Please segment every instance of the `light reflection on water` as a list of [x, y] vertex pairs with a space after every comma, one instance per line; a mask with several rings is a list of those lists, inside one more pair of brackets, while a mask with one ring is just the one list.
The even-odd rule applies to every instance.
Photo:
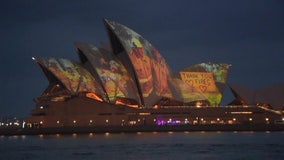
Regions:
[[155, 160], [160, 159], [166, 160], [177, 159], [229, 159], [248, 159], [252, 160], [257, 159], [284, 159], [284, 132], [162, 132], [151, 132], [147, 133], [141, 132], [135, 133], [127, 133], [115, 134], [111, 133], [99, 134], [94, 133], [82, 134], [60, 135], [61, 134], [51, 135], [25, 136], [0, 136], [0, 159], [32, 159], [82, 159], [125, 159], [146, 160], [151, 159]]

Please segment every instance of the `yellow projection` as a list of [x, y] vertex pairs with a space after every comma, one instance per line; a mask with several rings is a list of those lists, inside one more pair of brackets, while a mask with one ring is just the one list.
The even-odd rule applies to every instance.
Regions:
[[214, 92], [218, 92], [218, 90], [215, 84], [214, 78], [213, 77], [213, 73], [211, 72], [180, 72], [180, 73], [182, 80], [192, 88], [192, 92], [210, 93]]

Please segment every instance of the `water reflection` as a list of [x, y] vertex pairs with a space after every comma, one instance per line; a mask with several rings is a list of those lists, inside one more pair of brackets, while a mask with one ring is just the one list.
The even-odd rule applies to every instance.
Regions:
[[0, 159], [87, 159], [162, 159], [237, 159], [283, 159], [284, 155], [283, 151], [284, 145], [283, 138], [284, 132], [148, 132], [138, 133], [121, 133], [116, 134], [112, 133], [97, 134], [91, 133], [88, 134], [54, 135], [20, 136], [1, 136]]

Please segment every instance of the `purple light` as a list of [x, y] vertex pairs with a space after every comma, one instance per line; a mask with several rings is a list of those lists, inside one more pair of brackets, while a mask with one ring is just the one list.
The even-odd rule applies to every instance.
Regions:
[[157, 124], [160, 125], [165, 125], [166, 123], [166, 121], [162, 120], [157, 120]]

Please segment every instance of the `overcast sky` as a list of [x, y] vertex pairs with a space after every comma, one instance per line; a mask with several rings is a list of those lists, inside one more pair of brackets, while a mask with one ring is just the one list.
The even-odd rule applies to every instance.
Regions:
[[[230, 71], [228, 82], [257, 88], [275, 83], [284, 82], [284, 1], [278, 0], [239, 0], [235, 1], [221, 0], [147, 0], [143, 1], [133, 0], [75, 0], [2, 0], [0, 4], [0, 56], [0, 117], [11, 116], [26, 117], [35, 106], [33, 98], [39, 96], [48, 85], [48, 81], [38, 66], [31, 58], [32, 56], [43, 57], [57, 57], [78, 60], [74, 42], [79, 41], [90, 43], [99, 46], [101, 41], [109, 41], [102, 20], [104, 18], [116, 21], [129, 27], [140, 34], [156, 47], [161, 53], [175, 72], [188, 66], [204, 62], [224, 62], [232, 64]], [[230, 102], [233, 98], [228, 88], [225, 92], [223, 104]]]

